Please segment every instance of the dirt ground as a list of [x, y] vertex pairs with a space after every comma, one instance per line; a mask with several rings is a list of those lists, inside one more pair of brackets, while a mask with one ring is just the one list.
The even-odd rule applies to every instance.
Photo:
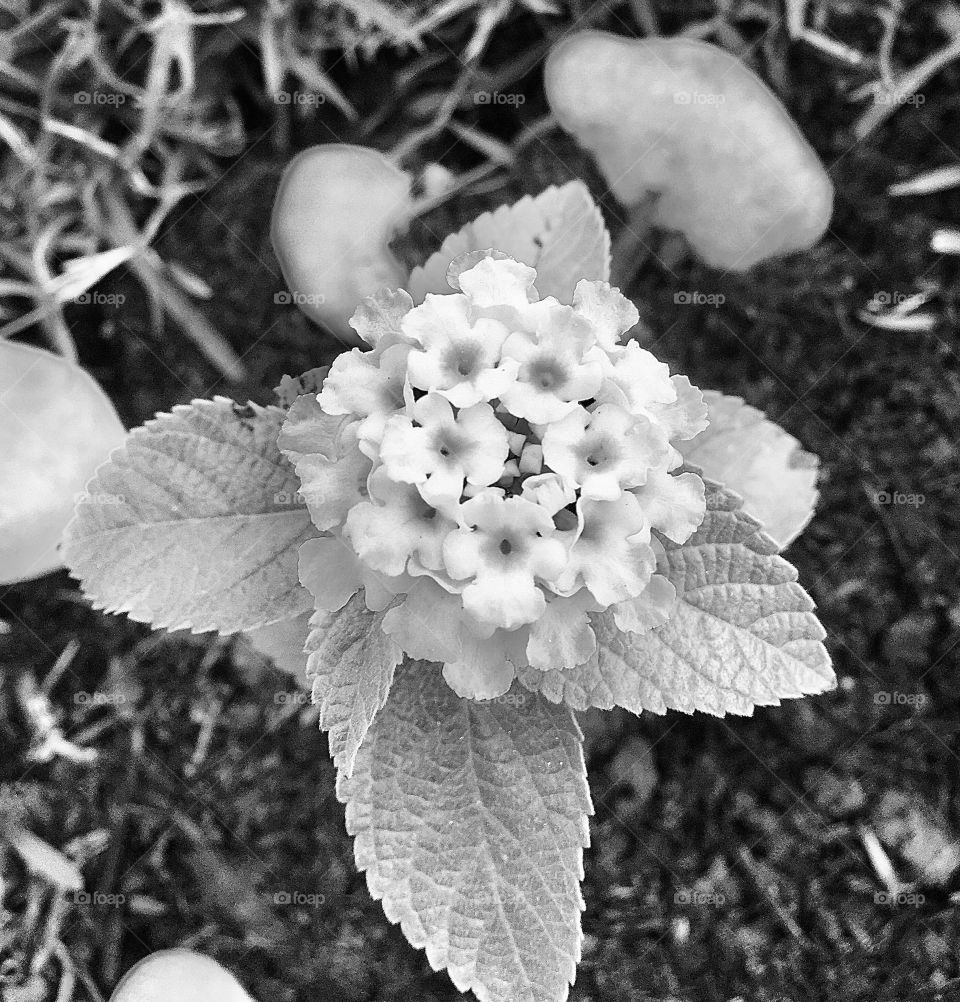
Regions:
[[[893, 1002], [960, 998], [959, 893], [960, 561], [960, 368], [957, 356], [960, 258], [939, 257], [928, 248], [933, 228], [960, 221], [960, 191], [892, 199], [886, 187], [931, 167], [960, 162], [960, 64], [952, 64], [862, 142], [851, 131], [864, 105], [849, 99], [855, 87], [874, 76], [749, 19], [740, 23], [752, 65], [775, 87], [828, 167], [836, 187], [836, 213], [828, 236], [814, 250], [737, 275], [711, 271], [681, 252], [670, 274], [651, 254], [628, 287], [654, 337], [651, 348], [698, 384], [740, 395], [783, 425], [822, 460], [821, 503], [812, 525], [788, 553], [817, 603], [840, 680], [835, 692], [739, 718], [669, 715], [589, 721], [591, 778], [596, 808], [586, 866], [585, 954], [571, 998], [580, 1002], [641, 1000]], [[231, 639], [156, 635], [126, 620], [93, 612], [63, 572], [0, 594], [0, 803], [52, 845], [78, 847], [94, 903], [72, 905], [61, 929], [80, 1000], [108, 997], [120, 973], [149, 951], [179, 944], [203, 950], [237, 971], [259, 1002], [450, 1000], [458, 994], [384, 918], [355, 871], [324, 739], [296, 686]], [[330, 107], [306, 124], [264, 116], [252, 124], [259, 137], [213, 188], [175, 212], [160, 239], [161, 253], [205, 278], [215, 292], [204, 311], [243, 356], [248, 381], [226, 384], [174, 326], [157, 339], [139, 286], [121, 274], [103, 284], [128, 296], [124, 307], [86, 315], [74, 328], [83, 362], [103, 384], [130, 426], [190, 398], [218, 393], [267, 402], [279, 377], [328, 361], [338, 348], [273, 295], [284, 288], [266, 235], [270, 204], [280, 171], [295, 149], [334, 136], [387, 148], [418, 123], [419, 107], [391, 107], [390, 80], [405, 67], [399, 56], [338, 73], [338, 82], [366, 115], [350, 126]], [[579, 175], [590, 184], [616, 237], [623, 214], [588, 161], [556, 129], [521, 148], [514, 162], [416, 224], [403, 252], [415, 260], [480, 210]], [[0, 856], [0, 985], [4, 1000], [42, 999], [56, 982], [57, 960], [33, 983], [22, 971], [40, 925], [15, 860]], [[49, 705], [66, 736], [97, 753], [95, 761], [32, 761], [26, 685], [43, 683], [65, 650], [71, 662], [49, 688]], [[505, 85], [526, 99], [505, 113], [466, 105], [461, 116], [508, 142], [546, 111], [536, 60]], [[856, 317], [868, 300], [927, 291], [938, 321], [932, 332], [887, 332]], [[910, 66], [945, 42], [931, 21], [936, 5], [916, 4], [904, 16], [894, 53], [898, 67]], [[869, 7], [836, 4], [831, 33], [864, 53], [875, 53], [880, 28]], [[511, 66], [543, 39], [542, 17], [529, 14], [495, 37], [486, 61]], [[478, 165], [479, 155], [446, 133], [420, 151], [459, 173]], [[655, 4], [666, 35], [695, 19], [695, 4]], [[636, 31], [628, 7], [592, 16], [594, 25]], [[677, 304], [678, 289], [723, 294], [720, 307]], [[890, 860], [903, 892], [892, 902], [876, 860]], [[878, 504], [878, 491], [912, 500]], [[433, 85], [448, 83], [442, 64]]]

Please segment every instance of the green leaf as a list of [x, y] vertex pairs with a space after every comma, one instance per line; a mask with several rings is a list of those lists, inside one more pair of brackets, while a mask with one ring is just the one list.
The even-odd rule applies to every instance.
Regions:
[[361, 592], [351, 598], [342, 609], [330, 614], [319, 613], [311, 623], [313, 628], [307, 640], [307, 673], [313, 680], [313, 701], [320, 706], [320, 725], [328, 734], [331, 753], [338, 768], [346, 775], [352, 774], [357, 753], [371, 724], [387, 700], [396, 667], [403, 658], [403, 651], [382, 629], [383, 612], [372, 613], [367, 609]]
[[812, 518], [818, 497], [816, 486], [818, 463], [816, 457], [804, 451], [795, 438], [740, 398], [715, 391], [704, 391], [703, 396], [709, 412], [710, 426], [691, 440], [676, 444], [687, 463], [700, 468], [706, 477], [722, 483], [742, 496], [745, 509], [762, 523], [765, 532], [783, 549], [798, 536]]
[[587, 817], [591, 811], [580, 732], [571, 712], [515, 687], [507, 695], [488, 702], [459, 699], [443, 681], [437, 664], [408, 661], [397, 673], [391, 694], [358, 754], [353, 777], [338, 776], [338, 796], [346, 805], [347, 830], [355, 837], [356, 864], [366, 873], [370, 892], [415, 947], [424, 949], [434, 970], [446, 968], [459, 991], [472, 990], [482, 1002], [557, 1002], [566, 998], [580, 955], [582, 848], [588, 844]]
[[58, 548], [64, 530], [73, 515], [74, 505], [93, 472], [127, 436], [109, 398], [86, 372], [63, 358], [26, 345], [0, 340], [0, 584], [10, 584], [45, 574], [63, 565]]
[[619, 632], [609, 611], [592, 617], [599, 648], [591, 660], [577, 668], [542, 672], [526, 668], [519, 677], [525, 686], [576, 709], [621, 706], [637, 713], [643, 710], [750, 714], [757, 705], [777, 705], [782, 699], [823, 692], [835, 683], [829, 656], [821, 641], [826, 634], [813, 612], [814, 603], [796, 581], [796, 569], [776, 554], [776, 546], [761, 530], [758, 523], [740, 509], [740, 499], [730, 491], [708, 484], [707, 513], [702, 526], [686, 544], [665, 543], [665, 559], [658, 569], [678, 588], [678, 603], [669, 622], [643, 635]]
[[447, 294], [453, 291], [446, 281], [447, 267], [454, 258], [467, 252], [495, 248], [538, 270], [536, 287], [542, 297], [554, 296], [562, 303], [571, 303], [575, 286], [580, 279], [608, 281], [610, 265], [610, 240], [600, 212], [583, 182], [573, 181], [558, 187], [552, 186], [536, 197], [526, 196], [517, 202], [483, 214], [444, 240], [441, 248], [422, 265], [413, 269], [406, 286], [415, 303], [421, 303], [427, 293]]
[[65, 559], [96, 607], [129, 614], [132, 619], [170, 629], [215, 630], [225, 634], [264, 626], [299, 614], [312, 607], [311, 597], [298, 581], [298, 547], [316, 533], [297, 493], [300, 481], [275, 444], [286, 413], [278, 407], [239, 406], [224, 397], [177, 407], [135, 430], [87, 485], [87, 503], [80, 504], [66, 532]]

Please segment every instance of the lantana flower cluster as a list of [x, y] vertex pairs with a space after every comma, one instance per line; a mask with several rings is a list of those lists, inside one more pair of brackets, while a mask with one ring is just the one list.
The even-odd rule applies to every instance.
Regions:
[[382, 614], [382, 628], [410, 658], [441, 662], [447, 683], [462, 697], [491, 698], [506, 693], [518, 671], [574, 668], [597, 654], [592, 617], [609, 614], [620, 631], [642, 633], [667, 621], [677, 597], [674, 588], [657, 570], [661, 536], [682, 544], [704, 517], [704, 484], [696, 474], [677, 471], [683, 460], [672, 442], [691, 438], [706, 427], [706, 409], [698, 390], [634, 341], [620, 342], [639, 319], [634, 304], [605, 282], [580, 281], [570, 306], [537, 294], [535, 269], [495, 252], [481, 252], [454, 261], [448, 274], [453, 293], [428, 296], [417, 306], [404, 291], [385, 291], [363, 302], [351, 322], [370, 350], [354, 349], [336, 358], [318, 394], [299, 398], [290, 413], [280, 444], [295, 463], [313, 521], [322, 534], [301, 547], [301, 576], [322, 612], [336, 612], [362, 587], [367, 608]]

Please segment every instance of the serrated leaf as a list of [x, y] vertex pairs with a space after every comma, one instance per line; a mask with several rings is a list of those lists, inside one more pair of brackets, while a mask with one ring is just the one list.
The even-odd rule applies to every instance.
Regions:
[[312, 617], [310, 613], [305, 612], [293, 618], [281, 620], [275, 623], [249, 631], [244, 631], [244, 635], [252, 647], [260, 654], [270, 659], [279, 670], [291, 675], [302, 685], [309, 687], [306, 677], [306, 668], [307, 656], [305, 646], [310, 630], [309, 622]]
[[357, 753], [371, 724], [387, 700], [396, 667], [403, 658], [403, 651], [382, 629], [383, 611], [375, 613], [367, 609], [363, 595], [359, 593], [351, 598], [342, 609], [326, 615], [321, 613], [311, 622], [313, 628], [307, 640], [307, 675], [313, 679], [313, 703], [320, 705], [320, 725], [328, 734], [331, 753], [338, 768], [347, 776], [352, 773]]
[[619, 632], [609, 611], [592, 617], [599, 647], [592, 660], [574, 669], [539, 672], [528, 668], [519, 675], [523, 684], [555, 701], [562, 701], [574, 708], [622, 706], [634, 712], [701, 711], [717, 715], [752, 713], [755, 706], [779, 704], [782, 699], [823, 692], [835, 682], [829, 656], [822, 642], [825, 632], [813, 612], [814, 603], [796, 581], [796, 569], [776, 554], [776, 545], [762, 532], [758, 523], [741, 510], [739, 498], [728, 490], [708, 484], [707, 513], [701, 527], [687, 543], [678, 545], [665, 540], [665, 558], [658, 570], [673, 583], [679, 594], [675, 610], [668, 623], [643, 635]]
[[437, 664], [408, 662], [398, 669], [391, 694], [358, 754], [353, 777], [338, 776], [338, 796], [346, 805], [347, 830], [355, 837], [355, 857], [373, 895], [414, 946], [425, 949], [432, 968], [447, 970], [459, 991], [472, 990], [482, 1002], [558, 1002], [566, 998], [580, 955], [582, 848], [588, 844], [587, 816], [591, 813], [580, 731], [570, 711], [516, 687], [504, 697], [486, 703], [458, 698], [443, 681]]
[[798, 536], [812, 518], [818, 497], [816, 486], [818, 462], [815, 456], [804, 451], [797, 440], [782, 428], [740, 398], [715, 391], [703, 391], [703, 398], [708, 407], [710, 426], [690, 441], [676, 443], [677, 447], [688, 463], [701, 469], [704, 475], [725, 485], [742, 496], [745, 509], [762, 523], [765, 532], [783, 549]]
[[223, 397], [177, 407], [130, 433], [124, 448], [116, 452], [87, 485], [87, 502], [80, 505], [65, 535], [65, 561], [96, 606], [159, 627], [228, 633], [252, 629], [298, 615], [312, 607], [311, 595], [298, 584], [298, 547], [316, 534], [298, 494], [299, 480], [275, 444], [286, 412], [276, 407], [240, 406]]
[[10, 584], [45, 574], [63, 565], [58, 548], [64, 530], [72, 516], [75, 502], [92, 473], [126, 437], [126, 432], [110, 400], [95, 381], [79, 367], [46, 351], [0, 339], [0, 584]]
[[483, 214], [444, 240], [441, 248], [422, 265], [413, 269], [406, 286], [415, 303], [421, 303], [427, 293], [447, 294], [453, 291], [446, 281], [447, 267], [454, 258], [467, 252], [495, 248], [536, 269], [538, 273], [536, 287], [542, 297], [554, 296], [562, 303], [571, 303], [575, 286], [580, 279], [608, 281], [610, 265], [610, 239], [600, 212], [583, 182], [573, 181], [558, 187], [553, 185], [537, 196], [526, 196], [517, 202]]

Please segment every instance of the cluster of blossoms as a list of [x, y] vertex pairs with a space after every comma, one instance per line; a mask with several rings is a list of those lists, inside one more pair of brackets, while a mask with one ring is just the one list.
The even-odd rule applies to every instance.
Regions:
[[411, 658], [442, 662], [447, 682], [463, 697], [490, 698], [506, 692], [518, 670], [572, 667], [588, 661], [597, 651], [591, 615], [611, 614], [618, 630], [641, 633], [666, 621], [677, 596], [671, 584], [656, 572], [660, 544], [653, 531], [680, 544], [694, 532], [704, 516], [704, 485], [696, 474], [676, 471], [682, 459], [670, 441], [690, 439], [707, 425], [701, 393], [635, 342], [619, 343], [638, 318], [634, 304], [604, 282], [580, 281], [571, 306], [536, 294], [536, 270], [491, 251], [456, 259], [449, 272], [452, 294], [430, 295], [417, 306], [405, 292], [383, 292], [365, 301], [351, 322], [371, 350], [354, 349], [336, 358], [318, 394], [298, 398], [285, 427], [280, 445], [297, 466], [302, 492], [320, 536], [301, 548], [301, 576], [322, 611], [337, 611], [362, 587], [367, 608], [384, 613], [381, 626]]

